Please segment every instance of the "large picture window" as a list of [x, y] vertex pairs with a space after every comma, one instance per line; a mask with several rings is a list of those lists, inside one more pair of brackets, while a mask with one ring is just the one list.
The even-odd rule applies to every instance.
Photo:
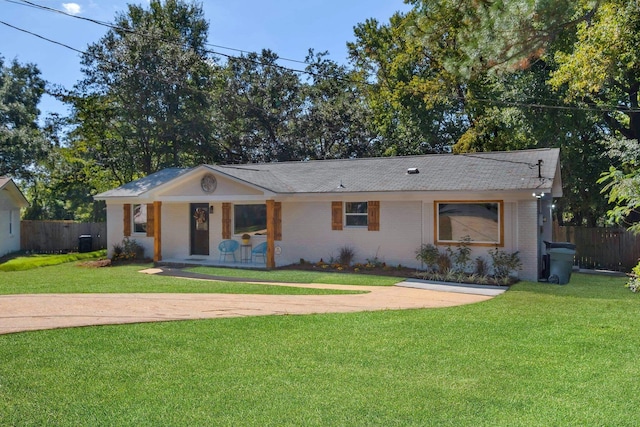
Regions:
[[133, 233], [147, 233], [147, 204], [133, 204]]
[[468, 236], [472, 244], [503, 245], [503, 205], [501, 201], [463, 202], [435, 202], [436, 228], [437, 243], [457, 243]]
[[345, 225], [348, 227], [357, 227], [361, 226], [364, 227], [368, 226], [368, 202], [345, 202]]
[[266, 234], [267, 215], [266, 212], [266, 204], [250, 204], [246, 205], [234, 205], [234, 234]]

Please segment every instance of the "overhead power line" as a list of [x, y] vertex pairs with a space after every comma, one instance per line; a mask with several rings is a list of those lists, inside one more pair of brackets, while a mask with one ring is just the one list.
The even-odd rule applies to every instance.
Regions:
[[633, 108], [624, 106], [610, 107], [601, 107], [596, 105], [592, 106], [564, 105], [556, 105], [536, 103], [519, 102], [503, 100], [495, 100], [484, 98], [473, 98], [479, 102], [490, 103], [496, 105], [501, 105], [528, 108], [551, 109], [559, 110], [576, 111], [610, 112], [615, 111], [625, 113], [635, 113], [640, 112], [640, 108]]
[[[10, 3], [23, 6], [63, 15], [72, 18], [85, 21], [112, 29], [133, 33], [137, 32], [134, 30], [120, 27], [112, 23], [95, 19], [72, 14], [65, 11], [34, 3], [28, 0], [4, 0]], [[204, 43], [205, 45], [221, 49], [237, 52], [244, 54], [250, 53], [252, 52], [246, 50], [209, 43]], [[307, 62], [299, 60], [280, 57], [278, 57], [279, 60], [303, 64], [307, 64]], [[209, 53], [222, 54], [218, 52], [211, 51]]]
[[15, 30], [23, 32], [36, 37], [44, 40], [48, 42], [56, 44], [63, 47], [82, 54], [87, 53], [83, 51], [70, 46], [61, 42], [56, 41], [43, 36], [22, 28], [17, 27], [6, 22], [0, 20], [0, 24], [2, 24]]
[[[476, 101], [498, 106], [510, 106], [522, 108], [596, 112], [600, 113], [607, 112], [636, 113], [640, 112], [640, 108], [634, 108], [623, 106], [597, 106], [563, 105], [491, 99], [485, 98], [475, 98]], [[60, 14], [106, 27], [112, 29], [149, 38], [149, 35], [138, 30], [120, 27], [111, 23], [71, 14], [67, 12], [34, 3], [28, 0], [4, 0], [10, 3], [42, 10], [52, 13]], [[321, 77], [322, 75], [309, 70], [296, 69], [273, 63], [266, 64], [258, 59], [253, 59], [246, 56], [238, 56], [224, 53], [211, 49], [205, 49], [206, 53], [223, 57], [232, 60], [250, 62], [259, 65], [264, 65], [285, 71], [317, 77]], [[46, 37], [36, 33], [10, 24], [1, 20], [0, 23], [6, 26], [84, 55], [89, 55], [90, 53], [73, 47], [61, 42]], [[356, 81], [349, 78], [344, 79], [334, 75], [334, 79], [360, 85], [375, 87], [376, 83], [360, 80]], [[251, 52], [239, 49], [205, 43], [205, 45], [238, 52], [245, 54]], [[308, 62], [277, 57], [280, 60], [309, 64]], [[167, 43], [178, 44], [174, 41], [163, 40]], [[457, 99], [464, 101], [463, 97]]]
[[[42, 10], [53, 13], [61, 14], [73, 18], [89, 22], [115, 30], [146, 37], [150, 35], [134, 29], [125, 28], [106, 22], [90, 18], [74, 15], [61, 10], [37, 4], [27, 0], [4, 0], [10, 3]], [[266, 65], [262, 61], [244, 56], [240, 57], [210, 49], [205, 49], [206, 53], [223, 57], [234, 60], [245, 61], [260, 65]], [[322, 76], [309, 70], [301, 70], [283, 66], [275, 63], [267, 64], [267, 65], [281, 70], [301, 74], [305, 74], [314, 77]], [[42, 36], [33, 32], [13, 26], [13, 28], [33, 35], [40, 38], [70, 49], [83, 54], [87, 54], [87, 52], [79, 50], [64, 44]], [[295, 62], [308, 65], [307, 62], [282, 58], [278, 56], [277, 60], [281, 60]], [[222, 46], [221, 48], [234, 51], [246, 53], [252, 53], [247, 51]], [[350, 82], [356, 84], [356, 82], [350, 79], [344, 79], [336, 77], [337, 80]], [[167, 43], [179, 44], [174, 41], [166, 40], [162, 40]], [[218, 46], [207, 43], [204, 45], [213, 46]]]

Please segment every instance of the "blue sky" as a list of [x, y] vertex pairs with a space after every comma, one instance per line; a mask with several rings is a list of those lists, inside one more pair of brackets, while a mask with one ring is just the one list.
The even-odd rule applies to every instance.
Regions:
[[[406, 11], [410, 8], [400, 0], [207, 0], [202, 2], [206, 18], [210, 23], [208, 43], [248, 51], [259, 51], [264, 48], [270, 48], [283, 58], [303, 61], [309, 48], [313, 48], [318, 52], [328, 50], [331, 59], [345, 64], [347, 55], [346, 42], [354, 40], [353, 27], [369, 18], [374, 18], [386, 23], [395, 11]], [[0, 24], [0, 55], [7, 61], [17, 58], [20, 63], [35, 63], [48, 82], [70, 88], [81, 78], [79, 53]], [[80, 50], [85, 50], [88, 45], [98, 41], [107, 31], [106, 27], [71, 17], [30, 7], [20, 0], [0, 0], [0, 21], [21, 28]], [[126, 10], [126, 3], [145, 3], [145, 0], [136, 1], [106, 0], [28, 0], [32, 3], [45, 6], [75, 15], [103, 21], [112, 22], [116, 13]], [[44, 97], [40, 105], [41, 112], [65, 112], [64, 107], [52, 98]], [[282, 65], [300, 68], [304, 65], [283, 61]], [[238, 53], [221, 49], [223, 53], [234, 54]]]

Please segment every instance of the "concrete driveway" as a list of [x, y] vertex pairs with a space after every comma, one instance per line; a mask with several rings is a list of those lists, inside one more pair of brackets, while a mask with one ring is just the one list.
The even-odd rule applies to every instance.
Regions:
[[123, 294], [32, 294], [0, 296], [0, 334], [37, 330], [82, 326], [213, 318], [274, 315], [296, 315], [320, 313], [341, 313], [367, 311], [448, 307], [485, 301], [502, 292], [479, 292], [436, 285], [431, 290], [429, 284], [412, 281], [394, 286], [382, 287], [282, 283], [277, 285], [368, 291], [364, 294], [340, 295], [255, 295], [233, 294], [155, 294], [151, 293]]

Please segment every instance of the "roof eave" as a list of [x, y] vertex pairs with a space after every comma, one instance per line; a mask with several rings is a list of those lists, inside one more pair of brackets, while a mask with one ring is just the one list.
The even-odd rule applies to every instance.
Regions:
[[3, 190], [8, 192], [12, 195], [14, 200], [19, 208], [26, 208], [30, 206], [30, 204], [20, 189], [15, 183], [12, 179], [9, 179], [0, 187], [0, 191]]

